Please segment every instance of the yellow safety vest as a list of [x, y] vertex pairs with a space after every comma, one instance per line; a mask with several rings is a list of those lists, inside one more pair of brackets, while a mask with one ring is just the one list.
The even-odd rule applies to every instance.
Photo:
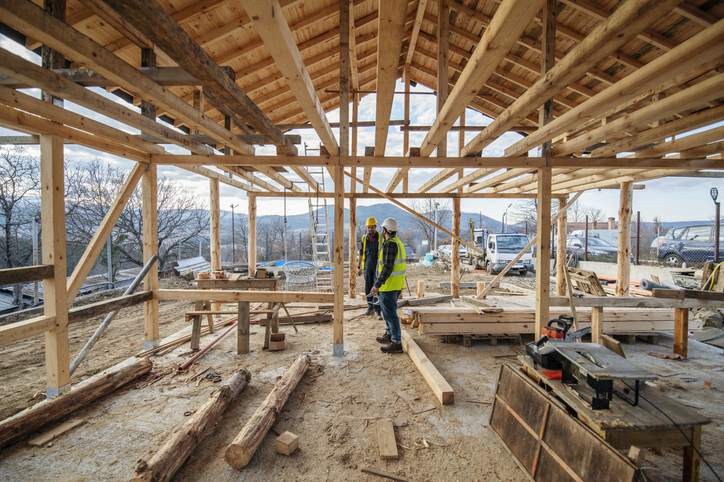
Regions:
[[[366, 257], [366, 245], [368, 234], [364, 234], [362, 238], [362, 249], [361, 268], [363, 271], [365, 267]], [[379, 248], [378, 253], [378, 260], [381, 253], [382, 239], [382, 234], [378, 232], [378, 244]]]
[[[406, 254], [404, 246], [397, 236], [385, 241], [385, 243], [392, 242], [396, 243], [398, 248], [394, 264], [392, 273], [385, 282], [378, 290], [382, 292], [399, 291], [403, 290], [405, 286], [406, 266]], [[382, 255], [382, 250], [380, 250], [378, 265], [378, 275], [381, 271], [383, 266]]]

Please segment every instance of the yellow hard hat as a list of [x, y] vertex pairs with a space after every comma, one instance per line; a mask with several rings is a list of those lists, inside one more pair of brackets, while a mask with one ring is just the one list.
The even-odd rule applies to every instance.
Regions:
[[369, 217], [366, 222], [366, 226], [376, 226], [377, 224], [377, 222], [375, 218], [373, 217]]

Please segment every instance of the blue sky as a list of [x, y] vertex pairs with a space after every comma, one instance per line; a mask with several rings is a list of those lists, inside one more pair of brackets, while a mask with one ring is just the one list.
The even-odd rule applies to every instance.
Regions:
[[[650, 221], [657, 215], [664, 221], [675, 221], [709, 219], [713, 216], [714, 206], [709, 194], [710, 187], [716, 187], [724, 194], [724, 180], [720, 178], [665, 178], [644, 182], [645, 189], [634, 191], [634, 212], [641, 211], [642, 220]], [[207, 178], [170, 166], [159, 166], [159, 174], [171, 177], [200, 198], [208, 203], [209, 184]], [[618, 217], [619, 193], [616, 189], [586, 192], [580, 199], [582, 204], [602, 209], [607, 216]], [[412, 95], [411, 125], [431, 125], [435, 120], [436, 104], [435, 95]], [[66, 145], [66, 157], [71, 163], [87, 161], [97, 157], [106, 160], [121, 168], [130, 170], [133, 161], [74, 145]], [[500, 219], [512, 199], [463, 199], [462, 212], [480, 212], [494, 219]], [[221, 209], [230, 210], [230, 205], [237, 204], [242, 212], [247, 212], [247, 199], [244, 192], [222, 183], [221, 188]], [[137, 130], [67, 101], [66, 108], [130, 133], [139, 134]], [[517, 133], [507, 133], [484, 149], [483, 155], [490, 157], [502, 156], [506, 148], [521, 138]], [[386, 156], [403, 156], [403, 134], [397, 125], [389, 128]], [[410, 171], [409, 188], [412, 192], [437, 173], [440, 169], [415, 169]], [[40, 58], [7, 38], [0, 36], [0, 47], [22, 56], [33, 63], [40, 64]], [[359, 121], [374, 121], [376, 95], [370, 94], [360, 100]], [[371, 184], [384, 191], [395, 169], [374, 168]], [[374, 146], [374, 127], [358, 130], [358, 154], [363, 155], [365, 146]], [[258, 199], [259, 212], [283, 212], [283, 199]], [[307, 199], [287, 200], [287, 213], [300, 214], [308, 211]], [[300, 134], [310, 148], [319, 147], [319, 138], [311, 128], [288, 132]], [[466, 116], [466, 125], [488, 125], [490, 119], [468, 108]], [[403, 95], [395, 95], [391, 118], [396, 120], [403, 119]], [[448, 133], [448, 155], [456, 156], [459, 133]], [[419, 146], [425, 137], [425, 132], [410, 132], [410, 146]], [[124, 101], [100, 88], [95, 87], [94, 91], [127, 107], [132, 107]], [[359, 205], [370, 205], [387, 201], [380, 199], [358, 199]], [[275, 154], [275, 147], [256, 148], [259, 155]], [[327, 115], [330, 122], [339, 122], [339, 110], [334, 110]], [[166, 145], [168, 153], [188, 153], [177, 146]], [[0, 136], [22, 134], [8, 129], [0, 128]], [[431, 92], [425, 87], [418, 85], [411, 92]], [[38, 97], [39, 89], [29, 89], [26, 93]], [[28, 146], [28, 151], [38, 155], [37, 146]], [[325, 182], [328, 191], [334, 190], [328, 177]], [[475, 134], [469, 131], [465, 137], [469, 141]], [[402, 82], [398, 81], [396, 91], [403, 90]], [[299, 146], [300, 154], [304, 154], [304, 145]], [[292, 172], [291, 180], [299, 180]], [[350, 180], [345, 179], [347, 190]]]

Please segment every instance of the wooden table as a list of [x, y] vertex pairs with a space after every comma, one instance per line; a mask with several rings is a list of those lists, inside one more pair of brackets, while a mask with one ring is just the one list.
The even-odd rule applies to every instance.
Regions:
[[[588, 397], [596, 393], [589, 386], [580, 384], [574, 387], [565, 386], [560, 380], [550, 380], [534, 367], [533, 361], [528, 355], [521, 355], [517, 358], [522, 362], [524, 371], [532, 378], [549, 389], [553, 390], [562, 401], [577, 413], [578, 419], [588, 425], [592, 430], [617, 449], [628, 450], [632, 445], [640, 448], [663, 447], [684, 447], [683, 481], [699, 481], [700, 457], [686, 438], [688, 438], [696, 449], [700, 451], [702, 426], [708, 424], [710, 420], [666, 396], [654, 388], [642, 384], [640, 393], [648, 402], [640, 397], [638, 406], [632, 406], [615, 394], [607, 410], [592, 410], [589, 404], [577, 395], [576, 390]], [[620, 392], [625, 388], [622, 382], [614, 382], [614, 388]], [[657, 407], [668, 415], [676, 425], [659, 411]], [[677, 424], [683, 430], [676, 429]]]
[[[197, 290], [261, 290], [276, 291], [278, 278], [260, 278], [248, 277], [242, 278], [235, 275], [230, 278], [222, 279], [196, 279]], [[237, 349], [238, 354], [249, 353], [249, 302], [238, 302], [239, 323]], [[193, 318], [191, 349], [198, 349], [201, 326], [201, 315], [194, 313]], [[207, 317], [210, 333], [213, 333], [213, 312], [209, 301], [201, 299], [196, 301], [195, 312], [202, 310], [209, 311]], [[266, 311], [266, 331], [269, 331], [270, 320], [277, 320], [279, 318], [271, 315], [277, 311], [272, 310], [272, 303], [270, 302], [268, 311]], [[271, 324], [271, 332], [278, 333], [278, 322]], [[267, 336], [264, 343], [265, 348], [268, 342]]]

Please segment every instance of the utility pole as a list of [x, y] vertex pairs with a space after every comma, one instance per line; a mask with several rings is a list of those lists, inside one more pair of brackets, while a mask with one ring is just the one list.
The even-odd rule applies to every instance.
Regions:
[[231, 264], [235, 264], [236, 260], [235, 255], [235, 238], [234, 223], [235, 213], [234, 209], [239, 206], [237, 205], [231, 204], [232, 216], [231, 224], [232, 230], [232, 255]]

